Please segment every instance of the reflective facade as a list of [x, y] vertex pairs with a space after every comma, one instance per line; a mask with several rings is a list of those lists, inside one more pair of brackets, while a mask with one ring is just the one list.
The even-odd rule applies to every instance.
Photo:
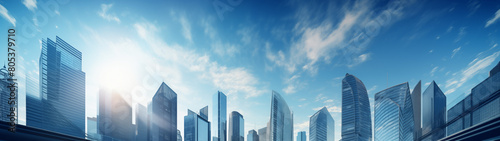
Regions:
[[255, 130], [252, 130], [248, 131], [247, 137], [247, 141], [259, 141], [259, 137], [256, 131]]
[[177, 94], [167, 85], [163, 82], [153, 97], [151, 103], [150, 107], [151, 113], [149, 119], [150, 119], [149, 124], [149, 141], [172, 141], [177, 140]]
[[269, 141], [292, 141], [293, 139], [293, 114], [291, 110], [289, 108], [286, 102], [281, 96], [280, 94], [274, 91], [272, 91], [271, 112], [270, 124], [269, 129]]
[[[18, 96], [19, 94], [17, 89], [19, 88], [17, 83], [11, 80], [14, 79], [7, 73], [9, 73], [4, 65], [0, 70], [0, 101], [1, 99], [0, 106], [0, 119], [1, 121], [10, 122], [10, 117], [8, 116], [11, 112], [10, 110], [12, 107], [15, 108], [16, 119], [15, 122], [17, 124], [19, 119], [18, 117], [19, 113], [18, 112]], [[16, 88], [15, 89], [15, 101], [13, 102], [9, 101], [11, 91], [9, 86], [11, 83], [15, 83]], [[12, 105], [8, 103], [10, 102], [13, 104]]]
[[342, 124], [341, 128], [342, 132], [341, 135], [343, 141], [368, 141], [372, 140], [372, 128], [370, 106], [369, 100], [366, 88], [362, 81], [353, 75], [347, 73], [342, 82]]
[[212, 141], [227, 141], [226, 136], [227, 138], [227, 118], [226, 120], [227, 112], [227, 104], [226, 100], [227, 98], [225, 94], [219, 91], [217, 93], [213, 95], [213, 108], [212, 112], [213, 117], [212, 124], [213, 125], [211, 130], [212, 132], [212, 137], [213, 137]]
[[407, 141], [414, 140], [414, 123], [413, 106], [409, 86], [407, 82], [391, 87], [386, 89], [375, 94], [375, 105], [374, 109], [375, 115], [375, 119], [374, 137], [375, 141]]
[[414, 88], [411, 94], [413, 107], [414, 117], [414, 140], [417, 141], [418, 141], [422, 134], [421, 133], [421, 94], [421, 82], [420, 80]]
[[306, 140], [307, 136], [306, 138], [306, 132], [304, 131], [300, 131], [302, 132], [298, 132], [297, 139], [296, 141], [308, 141]]
[[265, 127], [258, 130], [259, 140], [260, 141], [267, 141], [268, 139], [267, 131], [267, 127]]
[[140, 104], [136, 104], [135, 115], [135, 122], [136, 126], [135, 135], [136, 133], [135, 140], [138, 141], [143, 141], [148, 139], [148, 124], [149, 120], [148, 119], [148, 115], [149, 115], [146, 107]]
[[500, 64], [497, 64], [490, 72], [490, 76], [480, 83], [473, 88], [472, 89], [470, 94], [458, 103], [452, 107], [447, 111], [447, 119], [448, 123], [447, 130], [447, 136], [452, 135], [460, 131], [490, 120], [500, 116], [500, 97], [500, 74], [498, 73]]
[[98, 121], [96, 117], [87, 117], [87, 139], [92, 140], [100, 140], [100, 138], [101, 138], [99, 133], [98, 132]]
[[[334, 125], [334, 120], [330, 114], [326, 107], [324, 107], [321, 109], [312, 116], [310, 117], [309, 130], [310, 135], [309, 136], [309, 141], [334, 141], [335, 137], [334, 136], [335, 132], [334, 128], [335, 124]], [[305, 137], [305, 133], [304, 131], [304, 135]]]
[[[82, 70], [82, 53], [60, 38], [56, 36], [56, 41], [49, 39], [42, 39], [42, 48], [39, 63], [39, 89], [40, 99], [32, 98], [27, 98], [27, 125], [77, 137], [84, 138], [85, 134], [85, 74]], [[41, 117], [41, 119], [35, 117]]]
[[229, 117], [229, 136], [228, 136], [230, 141], [244, 141], [244, 121], [243, 117], [239, 112], [235, 111], [232, 111]]
[[445, 137], [446, 113], [446, 97], [437, 84], [433, 81], [424, 92], [421, 99], [427, 103], [422, 105], [422, 131], [423, 139], [421, 140], [428, 141], [426, 140], [432, 141], [440, 139]]
[[99, 133], [101, 136], [103, 141], [126, 140], [132, 140], [135, 134], [133, 129], [135, 129], [132, 124], [132, 108], [123, 97], [120, 93], [112, 90], [101, 89], [99, 93], [99, 122], [98, 120], [99, 128]]
[[208, 110], [208, 106], [204, 107], [205, 108], [200, 109], [200, 113], [199, 115], [196, 113], [188, 109], [188, 115], [184, 116], [184, 141], [210, 141], [210, 123], [208, 120], [208, 113], [207, 115]]

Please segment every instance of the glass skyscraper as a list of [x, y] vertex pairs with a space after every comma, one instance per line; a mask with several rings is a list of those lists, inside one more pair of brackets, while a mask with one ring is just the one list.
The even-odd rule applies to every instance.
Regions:
[[375, 115], [375, 133], [374, 137], [375, 141], [407, 141], [414, 140], [414, 120], [412, 98], [411, 98], [409, 86], [407, 82], [406, 82], [381, 91], [375, 94], [375, 105], [374, 109]]
[[135, 134], [133, 129], [136, 129], [132, 125], [132, 108], [122, 96], [121, 94], [116, 91], [101, 88], [99, 96], [99, 122], [98, 120], [99, 126], [99, 132], [101, 135], [103, 141], [126, 140], [132, 140]]
[[249, 130], [247, 136], [247, 141], [259, 141], [259, 137], [256, 131], [254, 130]]
[[229, 118], [229, 136], [228, 136], [230, 141], [244, 141], [244, 121], [243, 116], [238, 112], [236, 111], [232, 111]]
[[1, 121], [10, 122], [10, 117], [6, 115], [9, 115], [11, 111], [10, 112], [11, 107], [14, 107], [15, 109], [16, 118], [15, 123], [17, 124], [19, 119], [18, 117], [19, 113], [17, 112], [18, 110], [18, 91], [17, 89], [19, 88], [17, 83], [14, 85], [16, 86], [15, 91], [16, 95], [15, 99], [15, 103], [9, 104], [10, 99], [9, 101], [11, 91], [9, 87], [10, 83], [15, 83], [10, 76], [4, 64], [4, 66], [0, 70], [0, 101], [1, 99], [0, 106], [0, 119]]
[[184, 116], [184, 141], [210, 141], [210, 123], [208, 119], [208, 106], [204, 107], [204, 108], [200, 109], [200, 113], [199, 115], [192, 111], [188, 109], [188, 115]]
[[177, 141], [182, 141], [182, 137], [180, 131], [181, 130], [177, 130]]
[[271, 111], [270, 126], [268, 127], [270, 132], [268, 132], [269, 136], [269, 141], [292, 141], [293, 139], [293, 114], [291, 110], [289, 108], [286, 102], [281, 96], [280, 94], [274, 91], [272, 91]]
[[99, 133], [98, 132], [98, 121], [96, 117], [87, 117], [87, 139], [92, 140], [100, 140], [101, 138]]
[[419, 139], [421, 136], [421, 82], [420, 80], [414, 88], [411, 94], [413, 107], [414, 117], [414, 139], [415, 141], [419, 141]]
[[213, 95], [213, 113], [212, 130], [212, 134], [213, 140], [211, 141], [227, 141], [226, 136], [227, 138], [227, 118], [226, 120], [227, 112], [227, 104], [226, 99], [227, 99], [225, 94], [219, 91], [217, 93]]
[[27, 114], [27, 125], [34, 127], [56, 132], [82, 138], [86, 137], [85, 136], [85, 74], [82, 70], [82, 53], [66, 42], [57, 36], [56, 37], [56, 41], [49, 39], [42, 39], [42, 49], [39, 61], [39, 73], [40, 77], [39, 81], [40, 89], [40, 99], [27, 97]]
[[446, 97], [437, 84], [433, 81], [424, 92], [422, 95], [422, 100], [426, 102], [426, 103], [422, 105], [422, 133], [423, 141], [434, 141], [445, 137], [446, 113]]
[[308, 141], [306, 140], [307, 136], [306, 138], [306, 132], [304, 131], [300, 131], [299, 133], [298, 131], [297, 140], [295, 141]]
[[342, 132], [341, 135], [343, 141], [372, 141], [372, 129], [371, 118], [370, 105], [366, 88], [362, 81], [353, 75], [347, 73], [342, 82], [342, 124], [341, 128]]
[[177, 140], [177, 94], [168, 86], [163, 81], [159, 88], [153, 97], [149, 108], [151, 112], [149, 116], [149, 139], [147, 140], [154, 141], [172, 141]]
[[135, 116], [135, 121], [136, 127], [135, 134], [135, 140], [137, 141], [141, 141], [148, 140], [148, 121], [149, 123], [148, 116], [148, 112], [146, 107], [138, 103], [137, 105], [136, 103]]
[[258, 130], [259, 140], [260, 141], [267, 141], [268, 139], [267, 131], [267, 127], [265, 127]]
[[[309, 132], [309, 141], [334, 141], [335, 137], [334, 136], [335, 132], [334, 129], [335, 123], [334, 125], [334, 120], [329, 112], [326, 107], [324, 107], [321, 109], [312, 116], [310, 117]], [[305, 137], [305, 133], [304, 131], [304, 135]]]

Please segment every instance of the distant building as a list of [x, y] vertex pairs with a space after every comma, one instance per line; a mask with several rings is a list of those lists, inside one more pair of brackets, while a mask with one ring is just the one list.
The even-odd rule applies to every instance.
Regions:
[[375, 94], [375, 104], [374, 108], [375, 114], [375, 128], [374, 137], [375, 141], [407, 141], [414, 140], [414, 123], [413, 106], [409, 87], [407, 82], [406, 82], [381, 91]]
[[268, 141], [267, 131], [267, 127], [266, 127], [259, 129], [258, 132], [259, 137], [259, 141]]
[[151, 102], [148, 108], [148, 112], [150, 112], [149, 119], [149, 133], [148, 140], [153, 141], [172, 141], [177, 140], [177, 94], [167, 85], [163, 82], [153, 97]]
[[[334, 141], [335, 139], [335, 135], [334, 137], [335, 132], [334, 127], [335, 125], [334, 120], [326, 107], [324, 107], [310, 117], [309, 130], [309, 141]], [[305, 136], [305, 132], [304, 131], [304, 136]], [[304, 139], [303, 141], [305, 141], [305, 138]]]
[[121, 94], [113, 90], [101, 89], [99, 93], [99, 118], [98, 122], [99, 126], [99, 133], [101, 136], [103, 141], [128, 140], [133, 140], [135, 133], [135, 128], [132, 123], [132, 108], [122, 96]]
[[421, 82], [420, 80], [414, 88], [411, 94], [413, 107], [414, 117], [414, 141], [419, 141], [420, 138], [422, 134], [421, 135], [422, 130], [421, 123], [421, 86]]
[[424, 92], [422, 96], [422, 100], [426, 102], [426, 103], [422, 105], [422, 135], [421, 139], [425, 141], [430, 140], [434, 141], [445, 137], [446, 131], [446, 97], [436, 83], [433, 80], [428, 87]]
[[295, 141], [307, 141], [306, 138], [307, 140], [306, 133], [305, 131], [300, 131], [299, 133], [298, 131], [297, 140]]
[[259, 137], [256, 131], [254, 130], [249, 130], [247, 136], [247, 141], [259, 141]]
[[211, 141], [227, 141], [227, 118], [226, 120], [227, 112], [227, 102], [226, 100], [227, 98], [225, 94], [219, 91], [217, 93], [213, 95], [213, 111], [212, 130], [211, 128], [213, 140]]
[[98, 132], [98, 126], [97, 121], [98, 121], [96, 117], [87, 117], [87, 139], [92, 140], [100, 140], [101, 138], [99, 133]]
[[182, 138], [180, 130], [177, 130], [177, 141], [182, 141]]
[[342, 82], [342, 118], [341, 135], [343, 141], [372, 141], [372, 128], [370, 107], [370, 103], [368, 98], [368, 94], [365, 86], [362, 81], [353, 75], [347, 73]]
[[244, 141], [244, 121], [243, 117], [239, 112], [235, 111], [232, 111], [229, 117], [229, 133], [228, 138], [229, 136], [229, 141]]
[[271, 112], [270, 125], [268, 128], [269, 132], [268, 131], [269, 141], [292, 141], [293, 139], [293, 114], [286, 102], [280, 94], [274, 91], [272, 91]]
[[135, 122], [136, 126], [135, 135], [135, 140], [138, 141], [143, 141], [148, 140], [148, 122], [149, 124], [148, 115], [149, 115], [148, 111], [146, 107], [138, 103], [137, 105], [136, 103], [135, 116]]
[[[2, 121], [9, 122], [10, 124], [10, 117], [8, 116], [11, 112], [11, 107], [15, 108], [14, 113], [15, 111], [15, 121], [13, 121], [17, 124], [19, 119], [18, 116], [19, 115], [18, 110], [18, 94], [19, 96], [18, 89], [18, 84], [12, 80], [14, 78], [10, 77], [9, 73], [4, 65], [0, 70], [0, 116], [1, 114], [0, 119]], [[12, 103], [12, 106], [9, 102], [12, 100], [9, 100], [11, 92], [11, 90], [9, 86], [11, 83], [15, 83], [15, 87], [13, 88], [16, 94]], [[27, 77], [27, 81], [29, 81], [28, 79]]]
[[196, 113], [188, 109], [188, 115], [184, 116], [184, 141], [210, 141], [210, 123], [208, 119], [208, 106], [204, 107], [204, 108], [200, 109], [200, 114], [196, 114]]

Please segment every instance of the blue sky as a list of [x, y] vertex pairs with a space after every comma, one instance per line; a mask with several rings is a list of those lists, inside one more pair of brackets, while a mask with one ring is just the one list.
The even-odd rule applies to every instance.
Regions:
[[[228, 111], [238, 111], [245, 117], [245, 131], [264, 127], [269, 119], [271, 89], [283, 95], [294, 114], [294, 132], [308, 131], [309, 117], [322, 107], [327, 106], [335, 121], [335, 139], [340, 140], [341, 108], [341, 81], [346, 73], [353, 74], [363, 81], [368, 90], [372, 106], [374, 94], [390, 86], [409, 81], [411, 88], [421, 79], [424, 90], [431, 81], [435, 80], [447, 97], [449, 108], [456, 100], [470, 93], [470, 89], [487, 77], [490, 69], [499, 61], [500, 49], [498, 45], [500, 40], [499, 33], [500, 4], [493, 1], [418, 1], [414, 0], [398, 1], [370, 1], [366, 0], [348, 1], [272, 1], [228, 0], [152, 1], [147, 3], [140, 1], [44, 1], [24, 0], [20, 1], [0, 1], [0, 26], [6, 30], [14, 26], [17, 32], [19, 80], [20, 86], [20, 123], [24, 123], [25, 76], [33, 76], [38, 80], [38, 60], [40, 53], [40, 40], [47, 37], [53, 39], [57, 35], [82, 52], [83, 56], [83, 70], [86, 74], [86, 112], [89, 117], [96, 116], [97, 98], [100, 88], [108, 87], [118, 90], [130, 100], [131, 105], [138, 103], [146, 104], [163, 80], [178, 94], [178, 128], [183, 130], [183, 118], [187, 113], [187, 109], [197, 110], [207, 105], [211, 106], [211, 97], [218, 89], [228, 95]], [[0, 54], [0, 58], [6, 58], [6, 52]], [[7, 34], [0, 34], [0, 38], [7, 38]]]

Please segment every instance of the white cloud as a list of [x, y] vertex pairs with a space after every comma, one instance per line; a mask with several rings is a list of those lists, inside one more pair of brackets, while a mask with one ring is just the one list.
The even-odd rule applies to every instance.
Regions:
[[0, 5], [0, 13], [2, 17], [8, 21], [14, 26], [16, 26], [16, 19], [9, 14], [8, 11], [4, 6]]
[[[342, 111], [341, 107], [337, 106], [326, 106], [328, 111], [331, 113], [341, 113]], [[318, 108], [313, 108], [314, 111], [317, 111], [322, 109], [324, 107], [316, 107]]]
[[492, 49], [498, 46], [498, 44], [496, 43], [489, 49]]
[[211, 48], [213, 52], [220, 56], [233, 56], [237, 53], [239, 53], [239, 46], [233, 44], [227, 43], [223, 43], [220, 41], [214, 41], [212, 44]]
[[316, 96], [315, 100], [316, 102], [327, 99], [327, 97], [322, 94], [320, 94]]
[[26, 7], [27, 8], [32, 11], [35, 11], [37, 8], [37, 1], [35, 0], [24, 0], [23, 3]]
[[459, 47], [457, 48], [452, 51], [452, 55], [451, 58], [453, 58], [456, 54], [457, 53], [461, 50], [461, 47]]
[[366, 61], [370, 58], [371, 54], [370, 56], [370, 53], [364, 53], [366, 54], [362, 54], [358, 56], [359, 57], [353, 59], [353, 63], [349, 64], [348, 67], [353, 67]]
[[368, 94], [373, 94], [373, 92], [377, 89], [377, 85], [372, 86], [370, 89], [367, 90]]
[[434, 77], [434, 74], [437, 70], [439, 67], [437, 66], [433, 68], [430, 73], [432, 77], [433, 75]]
[[432, 53], [433, 51], [434, 50], [430, 50], [429, 53]]
[[489, 19], [486, 23], [485, 28], [496, 22], [500, 17], [500, 9], [498, 10], [497, 10], [494, 16]]
[[287, 94], [295, 93], [296, 91], [296, 87], [292, 85], [288, 85], [287, 87], [282, 89], [282, 91], [283, 91]]
[[333, 103], [333, 99], [327, 99], [329, 100], [326, 100], [322, 103]]
[[447, 81], [447, 85], [444, 87], [449, 88], [445, 93], [445, 94], [449, 94], [454, 92], [469, 80], [475, 76], [487, 67], [491, 65], [498, 57], [500, 55], [500, 51], [496, 52], [489, 56], [485, 57], [481, 59], [479, 57], [475, 59], [470, 63], [468, 65], [466, 69], [461, 70], [460, 75], [457, 76], [448, 80]]
[[113, 4], [101, 4], [101, 11], [98, 11], [97, 14], [104, 19], [110, 21], [115, 21], [119, 23], [120, 23], [120, 19], [113, 14], [109, 14], [108, 11], [112, 8]]
[[465, 27], [461, 27], [459, 30], [459, 32], [457, 38], [456, 37], [455, 42], [458, 42], [466, 35], [467, 31], [466, 33], [466, 28]]
[[182, 16], [179, 20], [181, 25], [182, 25], [183, 30], [183, 34], [186, 39], [190, 42], [192, 42], [191, 29], [190, 23], [187, 21], [186, 17]]

